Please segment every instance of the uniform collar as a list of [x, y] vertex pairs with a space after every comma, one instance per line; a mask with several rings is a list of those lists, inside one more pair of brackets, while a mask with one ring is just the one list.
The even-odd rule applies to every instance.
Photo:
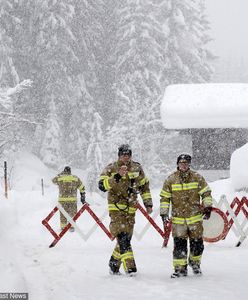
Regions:
[[191, 169], [187, 170], [186, 172], [183, 172], [179, 170], [178, 171], [179, 176], [182, 181], [186, 181], [190, 176], [191, 171], [189, 170]]
[[[123, 165], [123, 161], [122, 163], [119, 159], [117, 162], [118, 167], [121, 167]], [[125, 165], [128, 167], [131, 166], [132, 162], [132, 160], [128, 161], [129, 162]]]

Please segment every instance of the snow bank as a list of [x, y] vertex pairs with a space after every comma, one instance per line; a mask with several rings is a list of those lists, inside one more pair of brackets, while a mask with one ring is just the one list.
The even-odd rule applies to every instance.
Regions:
[[231, 157], [230, 166], [230, 171], [231, 183], [233, 187], [237, 190], [239, 190], [243, 189], [248, 191], [248, 143], [246, 144], [240, 148], [234, 151]]
[[199, 128], [237, 128], [248, 127], [248, 100], [248, 84], [241, 84], [237, 83], [231, 84], [225, 84], [185, 84], [171, 85], [167, 87], [164, 96], [161, 107], [161, 117], [165, 128], [170, 129]]
[[51, 184], [51, 179], [55, 174], [55, 172], [48, 169], [40, 159], [34, 155], [27, 152], [22, 152], [18, 154], [18, 155], [13, 165], [10, 178], [10, 185], [11, 189], [18, 190], [41, 190], [41, 178], [46, 186]]

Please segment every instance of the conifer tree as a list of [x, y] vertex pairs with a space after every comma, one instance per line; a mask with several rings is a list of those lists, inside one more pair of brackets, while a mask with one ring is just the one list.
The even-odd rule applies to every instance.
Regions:
[[57, 112], [54, 98], [52, 98], [49, 107], [50, 110], [46, 124], [46, 128], [45, 133], [41, 147], [40, 152], [40, 154], [44, 163], [51, 167], [55, 168], [59, 167], [62, 161], [61, 152], [62, 143], [61, 139], [61, 135]]
[[164, 54], [166, 42], [163, 32], [163, 27], [161, 22], [163, 1], [155, 1], [149, 0], [141, 2], [139, 1], [130, 0], [126, 2], [120, 2], [117, 11], [118, 15], [117, 36], [117, 42], [115, 52], [116, 65], [115, 84], [115, 104], [118, 108], [117, 113], [117, 119], [113, 128], [109, 134], [109, 139], [112, 139], [116, 143], [121, 140], [131, 144], [137, 158], [143, 162], [150, 161], [149, 156], [153, 155], [151, 147], [157, 132], [161, 132], [159, 129], [161, 126], [159, 118], [159, 110], [160, 98], [162, 93], [161, 86], [161, 82], [164, 66], [166, 62]]
[[89, 166], [87, 170], [87, 186], [90, 192], [94, 191], [97, 187], [97, 182], [99, 178], [99, 175], [102, 169], [103, 164], [102, 159], [102, 142], [103, 144], [102, 127], [103, 121], [99, 113], [95, 112], [94, 115], [92, 122], [91, 130], [90, 139], [87, 151], [87, 161], [89, 162]]
[[169, 65], [167, 68], [168, 79], [169, 83], [200, 83], [209, 81], [211, 73], [211, 69], [209, 63], [213, 57], [210, 52], [206, 47], [206, 46], [209, 41], [208, 33], [207, 32], [209, 28], [204, 13], [204, 6], [202, 1], [188, 0], [183, 1], [177, 0], [168, 0], [168, 10], [166, 22], [168, 29], [168, 45], [166, 50], [166, 54], [169, 58]]

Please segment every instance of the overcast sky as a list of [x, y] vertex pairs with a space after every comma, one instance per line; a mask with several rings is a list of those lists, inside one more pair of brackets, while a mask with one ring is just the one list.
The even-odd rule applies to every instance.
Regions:
[[221, 57], [237, 57], [235, 58], [243, 57], [248, 62], [248, 0], [206, 0], [206, 4], [207, 12], [209, 16], [209, 20], [211, 24], [212, 30], [212, 35], [215, 40], [214, 41], [211, 46], [215, 52], [215, 54]]

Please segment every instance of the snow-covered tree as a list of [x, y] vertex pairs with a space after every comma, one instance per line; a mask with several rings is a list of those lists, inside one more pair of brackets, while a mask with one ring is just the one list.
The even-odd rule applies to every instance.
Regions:
[[15, 84], [19, 83], [19, 76], [15, 65], [13, 61], [14, 49], [14, 44], [12, 34], [12, 28], [19, 25], [20, 21], [17, 16], [12, 13], [13, 7], [13, 1], [9, 0], [2, 0], [0, 4], [1, 9], [0, 10], [0, 80], [1, 86], [6, 88]]
[[103, 136], [102, 129], [103, 121], [99, 113], [95, 112], [93, 117], [90, 135], [90, 140], [88, 145], [87, 154], [87, 160], [89, 165], [87, 171], [87, 187], [90, 192], [96, 190], [97, 186], [97, 182], [99, 178], [99, 175], [102, 169], [103, 165], [102, 152]]
[[62, 161], [61, 152], [62, 143], [61, 138], [61, 133], [58, 118], [58, 114], [56, 110], [55, 100], [52, 97], [51, 100], [49, 107], [50, 110], [44, 131], [44, 136], [40, 151], [40, 155], [43, 159], [44, 163], [51, 167], [59, 167]]
[[19, 122], [30, 123], [31, 121], [22, 117], [19, 113], [15, 113], [13, 109], [14, 103], [14, 96], [20, 93], [27, 88], [31, 87], [32, 81], [30, 80], [24, 80], [24, 81], [11, 88], [0, 88], [0, 145], [1, 153], [8, 144], [9, 150], [17, 139], [16, 132], [16, 128], [20, 126], [18, 126]]
[[108, 134], [108, 141], [117, 144], [128, 142], [132, 146], [135, 156], [142, 161], [151, 161], [151, 157], [154, 155], [153, 151], [154, 139], [159, 137], [157, 134], [162, 132], [159, 114], [159, 104], [163, 86], [161, 82], [164, 66], [166, 64], [165, 51], [166, 41], [161, 20], [164, 5], [164, 1], [153, 1], [151, 0], [139, 1], [130, 0], [125, 2], [120, 2], [117, 11], [117, 20], [116, 45], [114, 53], [116, 70], [114, 87], [115, 93], [115, 103], [117, 120]]
[[[160, 122], [160, 101], [166, 86], [171, 83], [203, 82], [208, 80], [211, 73], [208, 61], [212, 59], [211, 53], [207, 50], [209, 25], [204, 12], [204, 0], [125, 0], [2, 0], [0, 12], [0, 69], [1, 87], [13, 86], [26, 77], [34, 80], [32, 89], [15, 97], [13, 113], [30, 122], [19, 122], [19, 131], [14, 128], [15, 136], [13, 140], [15, 144], [25, 145], [37, 153], [39, 144], [45, 146], [47, 137], [42, 141], [39, 133], [44, 124], [44, 120], [49, 120], [53, 110], [57, 113], [56, 124], [60, 136], [55, 144], [60, 152], [59, 156], [75, 166], [87, 169], [90, 165], [86, 154], [92, 139], [92, 122], [94, 113], [98, 112], [102, 119], [101, 126], [103, 141], [98, 143], [98, 153], [103, 153], [104, 163], [119, 144], [126, 142], [130, 143], [137, 159], [148, 163], [151, 173], [161, 162], [159, 155], [169, 151], [165, 141], [163, 145], [156, 142], [164, 140], [165, 132]], [[29, 144], [30, 137], [34, 137], [34, 144]], [[54, 106], [52, 111], [50, 104], [51, 100]]]
[[188, 0], [183, 1], [177, 0], [168, 0], [168, 8], [165, 23], [168, 34], [166, 50], [166, 55], [169, 59], [169, 64], [166, 70], [169, 83], [193, 83], [208, 82], [212, 71], [209, 64], [213, 57], [206, 46], [209, 41], [208, 31], [209, 29], [208, 23], [204, 14], [204, 6], [202, 1]]

